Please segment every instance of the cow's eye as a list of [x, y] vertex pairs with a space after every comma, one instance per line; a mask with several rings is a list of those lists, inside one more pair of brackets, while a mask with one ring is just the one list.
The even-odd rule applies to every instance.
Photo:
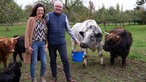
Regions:
[[112, 42], [112, 39], [109, 39], [109, 42]]
[[94, 38], [94, 36], [90, 36], [91, 40], [95, 39]]

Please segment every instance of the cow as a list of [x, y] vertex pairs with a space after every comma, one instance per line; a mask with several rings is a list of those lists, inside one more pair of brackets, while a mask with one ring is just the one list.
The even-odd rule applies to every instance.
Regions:
[[[102, 32], [100, 28], [97, 24], [95, 20], [91, 19], [87, 20], [85, 20], [85, 21], [81, 23], [75, 23], [77, 24], [73, 25], [72, 30], [73, 32], [80, 42], [80, 47], [83, 52], [84, 50], [83, 62], [83, 66], [85, 67], [87, 66], [87, 62], [88, 48], [93, 52], [95, 52], [97, 50], [100, 60], [100, 62], [103, 66], [103, 62], [102, 47]], [[76, 45], [74, 41], [72, 39], [72, 51], [74, 51], [76, 47]]]
[[1, 72], [0, 73], [0, 82], [20, 82], [21, 73], [21, 69], [22, 65], [21, 62], [10, 62], [8, 68], [5, 70]]
[[17, 58], [18, 53], [19, 54], [19, 58], [20, 58], [22, 62], [23, 60], [22, 52], [23, 53], [25, 53], [24, 38], [24, 37], [25, 36], [21, 35], [18, 37], [18, 35], [15, 35], [14, 38], [17, 37], [19, 38], [17, 38], [17, 42], [14, 49], [13, 58], [14, 61], [18, 61], [16, 60]]
[[19, 37], [13, 38], [5, 38], [1, 37], [0, 40], [0, 64], [2, 60], [3, 63], [5, 68], [7, 67], [7, 61], [9, 57], [10, 53], [14, 52], [14, 47], [17, 42], [17, 38]]
[[123, 28], [114, 28], [114, 29], [110, 31], [110, 32], [105, 35], [105, 39], [104, 43], [103, 48], [105, 51], [110, 52], [111, 57], [110, 60], [111, 65], [115, 64], [114, 63], [114, 59], [118, 56], [121, 57], [122, 61], [122, 67], [126, 67], [126, 57], [128, 56], [130, 48], [132, 44], [133, 40], [132, 36], [130, 32]]
[[[26, 51], [24, 44], [25, 42], [24, 41], [25, 37], [22, 35], [15, 35], [14, 38], [17, 37], [19, 37], [17, 39], [17, 43], [15, 45], [13, 55], [13, 59], [16, 63], [17, 59], [17, 55], [19, 54], [20, 60], [23, 61], [24, 60], [22, 54], [25, 53], [25, 49]], [[39, 54], [37, 60], [40, 61], [40, 57]], [[38, 51], [38, 53], [39, 53], [39, 52]]]

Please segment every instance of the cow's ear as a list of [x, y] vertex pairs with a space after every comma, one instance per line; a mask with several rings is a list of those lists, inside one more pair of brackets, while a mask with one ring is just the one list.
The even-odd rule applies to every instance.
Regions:
[[79, 32], [82, 37], [84, 34], [84, 33], [85, 32], [81, 31]]
[[95, 37], [100, 38], [102, 37], [102, 34], [101, 33], [97, 33], [96, 35], [95, 33]]

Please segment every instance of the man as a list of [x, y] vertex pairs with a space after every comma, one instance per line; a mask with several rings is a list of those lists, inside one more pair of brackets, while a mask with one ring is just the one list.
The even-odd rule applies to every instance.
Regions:
[[68, 19], [66, 15], [62, 13], [63, 3], [59, 1], [56, 1], [54, 4], [54, 12], [51, 12], [46, 15], [46, 21], [48, 29], [48, 38], [47, 36], [49, 46], [48, 51], [49, 49], [50, 60], [50, 64], [52, 73], [52, 77], [53, 77], [51, 81], [52, 82], [56, 82], [57, 78], [57, 67], [56, 63], [57, 51], [59, 52], [61, 60], [62, 60], [64, 70], [67, 82], [76, 82], [76, 81], [71, 79], [70, 70], [69, 63], [68, 59], [66, 46], [65, 33], [65, 28], [66, 30], [79, 46], [80, 43], [79, 40], [76, 38], [74, 34], [71, 30]]

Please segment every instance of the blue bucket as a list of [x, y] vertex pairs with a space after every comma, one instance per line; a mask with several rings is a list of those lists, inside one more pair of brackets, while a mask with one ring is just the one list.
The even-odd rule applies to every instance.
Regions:
[[84, 53], [83, 51], [72, 51], [72, 61], [77, 62], [82, 62]]

